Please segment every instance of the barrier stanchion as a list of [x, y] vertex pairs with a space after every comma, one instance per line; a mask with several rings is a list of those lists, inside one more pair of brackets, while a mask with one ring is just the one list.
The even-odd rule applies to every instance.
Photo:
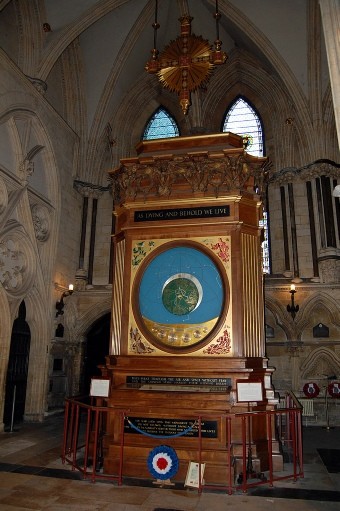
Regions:
[[13, 395], [12, 404], [11, 421], [10, 429], [9, 431], [10, 433], [14, 432], [14, 417], [15, 411], [16, 393], [16, 385], [14, 385]]

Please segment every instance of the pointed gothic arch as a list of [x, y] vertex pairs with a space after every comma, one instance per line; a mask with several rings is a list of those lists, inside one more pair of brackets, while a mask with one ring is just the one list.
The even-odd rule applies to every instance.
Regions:
[[178, 126], [173, 116], [169, 113], [165, 107], [161, 106], [155, 110], [147, 122], [143, 131], [142, 140], [147, 140], [165, 138], [177, 137], [180, 135]]
[[30, 328], [26, 320], [26, 309], [25, 302], [22, 301], [19, 307], [18, 316], [14, 321], [12, 329], [9, 358], [7, 371], [5, 392], [4, 415], [3, 420], [6, 425], [10, 425], [12, 421], [21, 421], [24, 417], [26, 397], [28, 371], [31, 339], [31, 333]]
[[[260, 116], [256, 109], [245, 96], [238, 95], [231, 103], [225, 112], [222, 123], [222, 131], [235, 133], [243, 137], [244, 147], [249, 154], [260, 157], [264, 156], [264, 133], [263, 124]], [[263, 268], [264, 273], [270, 273], [270, 244], [268, 223], [269, 225], [268, 211], [264, 211], [260, 226], [263, 227], [264, 239], [262, 246]]]
[[323, 377], [335, 376], [340, 377], [340, 358], [336, 355], [332, 349], [326, 347], [322, 347], [314, 350], [312, 352], [306, 359], [302, 365], [300, 369], [301, 379], [315, 378], [317, 376], [325, 376]]
[[263, 124], [260, 116], [256, 109], [247, 98], [239, 94], [232, 102], [226, 110], [222, 123], [222, 132], [232, 132], [244, 137], [244, 145], [248, 153], [256, 156], [264, 156], [264, 133]]

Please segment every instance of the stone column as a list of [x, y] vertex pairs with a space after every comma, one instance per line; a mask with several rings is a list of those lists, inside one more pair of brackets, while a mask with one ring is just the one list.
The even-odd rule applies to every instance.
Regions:
[[329, 69], [331, 86], [334, 106], [335, 117], [339, 146], [340, 144], [340, 46], [339, 42], [340, 24], [340, 4], [339, 0], [319, 0], [321, 12], [324, 35]]
[[[87, 284], [92, 285], [93, 261], [95, 245], [95, 238], [96, 216], [98, 199], [104, 191], [108, 191], [110, 188], [75, 180], [74, 185], [77, 191], [84, 197], [83, 208], [81, 232], [81, 237], [79, 251], [79, 266], [75, 276], [76, 284], [75, 286], [76, 290], [81, 291], [85, 290]], [[85, 266], [86, 252], [88, 256], [88, 265]], [[88, 229], [88, 224], [90, 221], [90, 229]], [[93, 200], [89, 203], [89, 199]], [[91, 212], [89, 213], [89, 208]]]

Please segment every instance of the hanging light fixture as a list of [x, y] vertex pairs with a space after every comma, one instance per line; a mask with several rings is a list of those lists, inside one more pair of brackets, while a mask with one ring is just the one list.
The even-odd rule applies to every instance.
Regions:
[[157, 31], [160, 27], [158, 20], [158, 0], [156, 0], [155, 7], [155, 19], [152, 25], [154, 32], [154, 45], [151, 51], [151, 58], [147, 63], [145, 67], [146, 71], [151, 74], [157, 74], [159, 80], [162, 86], [179, 95], [180, 103], [183, 113], [187, 114], [191, 101], [191, 93], [201, 87], [206, 85], [212, 73], [215, 66], [223, 64], [227, 60], [227, 56], [225, 52], [221, 50], [222, 42], [219, 37], [219, 23], [221, 16], [218, 9], [218, 1], [216, 0], [214, 17], [216, 22], [216, 37], [213, 50], [209, 41], [202, 38], [191, 33], [191, 23], [193, 19], [189, 14], [185, 15], [179, 18], [181, 31], [176, 40], [170, 42], [164, 49], [160, 56], [157, 47]]

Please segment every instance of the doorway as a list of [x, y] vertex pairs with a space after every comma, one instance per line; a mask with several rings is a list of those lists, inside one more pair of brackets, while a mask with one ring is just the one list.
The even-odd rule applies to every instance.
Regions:
[[105, 358], [109, 353], [110, 329], [111, 317], [111, 313], [107, 313], [94, 323], [88, 332], [84, 356], [84, 364], [81, 393], [85, 395], [89, 394], [91, 382], [91, 378], [97, 376], [101, 376], [101, 370], [96, 366], [105, 364]]
[[24, 416], [26, 395], [27, 381], [30, 347], [31, 335], [29, 326], [26, 320], [26, 307], [23, 300], [19, 307], [18, 317], [14, 321], [12, 330], [9, 359], [6, 380], [6, 388], [4, 412], [4, 416], [3, 420], [6, 427], [11, 423], [13, 418], [14, 422], [21, 422]]

